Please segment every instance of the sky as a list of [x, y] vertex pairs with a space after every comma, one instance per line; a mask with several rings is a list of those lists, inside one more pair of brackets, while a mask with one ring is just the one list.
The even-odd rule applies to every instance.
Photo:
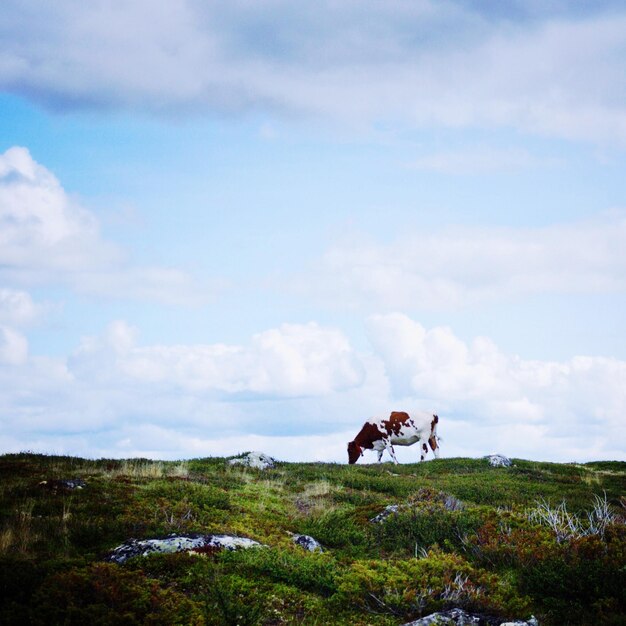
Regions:
[[[347, 461], [346, 446], [367, 419], [395, 410], [424, 410], [439, 414], [442, 457], [496, 454], [565, 463], [626, 458], [626, 15], [623, 2], [373, 0], [296, 3], [283, 0], [212, 2], [173, 0], [155, 7], [151, 1], [4, 0], [0, 20], [0, 453], [28, 451], [96, 457], [180, 459], [260, 450], [286, 461]], [[401, 463], [419, 460], [417, 446], [396, 450]]]

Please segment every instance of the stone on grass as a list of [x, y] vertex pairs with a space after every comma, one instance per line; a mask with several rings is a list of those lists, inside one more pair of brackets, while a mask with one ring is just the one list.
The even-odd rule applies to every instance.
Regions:
[[310, 536], [306, 535], [295, 534], [292, 538], [293, 542], [307, 550], [311, 552], [323, 552], [323, 549], [321, 545], [317, 540]]
[[389, 505], [380, 513], [369, 520], [372, 523], [381, 523], [387, 520], [392, 515], [410, 508], [416, 506], [416, 503], [427, 502], [439, 502], [447, 511], [459, 511], [464, 509], [465, 505], [462, 501], [451, 495], [444, 492], [437, 492], [431, 489], [420, 489], [410, 502], [402, 504], [395, 504]]
[[499, 454], [494, 454], [483, 457], [488, 460], [491, 466], [496, 467], [509, 467], [512, 465], [512, 461], [507, 457], [503, 455]]
[[111, 551], [104, 560], [121, 564], [130, 558], [157, 553], [194, 552], [200, 554], [224, 549], [233, 550], [240, 548], [263, 547], [263, 544], [248, 538], [228, 535], [220, 535], [189, 533], [191, 534], [172, 534], [162, 538], [154, 538], [141, 540], [130, 539]]
[[497, 617], [474, 613], [469, 613], [459, 608], [455, 608], [445, 611], [437, 612], [414, 621], [405, 624], [402, 626], [539, 626], [538, 621], [533, 617], [526, 621], [521, 620], [511, 621], [505, 621]]
[[373, 523], [378, 523], [382, 522], [387, 519], [391, 515], [397, 513], [399, 509], [399, 505], [395, 504], [393, 505], [389, 505], [380, 513], [373, 518], [372, 517], [369, 521]]
[[232, 465], [240, 465], [261, 470], [270, 469], [274, 468], [277, 460], [261, 452], [253, 451], [232, 459], [228, 462]]
[[87, 484], [83, 479], [77, 478], [72, 479], [50, 479], [39, 482], [40, 487], [55, 491], [61, 490], [68, 491], [85, 488]]

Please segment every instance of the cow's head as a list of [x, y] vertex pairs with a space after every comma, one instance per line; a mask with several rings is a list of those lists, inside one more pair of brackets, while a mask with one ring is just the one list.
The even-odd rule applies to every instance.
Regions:
[[348, 442], [348, 452], [349, 464], [354, 464], [363, 453], [362, 448], [354, 441]]

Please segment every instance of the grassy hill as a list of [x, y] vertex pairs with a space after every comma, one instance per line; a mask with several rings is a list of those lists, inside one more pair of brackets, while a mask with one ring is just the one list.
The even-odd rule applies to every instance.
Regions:
[[[19, 453], [0, 457], [0, 624], [329, 624], [399, 624], [451, 605], [502, 617], [528, 618], [533, 613], [543, 625], [625, 624], [626, 603], [626, 528], [625, 524], [626, 462], [559, 464], [515, 460], [512, 468], [493, 468], [483, 459], [454, 458], [409, 465], [346, 465], [315, 463], [283, 463], [264, 471], [229, 465], [225, 458], [209, 458], [178, 462], [139, 460], [95, 460]], [[109, 551], [131, 537], [140, 539], [189, 532], [231, 534], [254, 538], [269, 547], [230, 552], [180, 553], [135, 558], [120, 566], [102, 561]], [[291, 533], [313, 535], [325, 548], [324, 554], [310, 553], [293, 543]], [[83, 489], [65, 489], [54, 480], [81, 478], [86, 483]], [[379, 523], [369, 521], [390, 504], [400, 505], [398, 511]], [[552, 523], [541, 518], [552, 514]]]

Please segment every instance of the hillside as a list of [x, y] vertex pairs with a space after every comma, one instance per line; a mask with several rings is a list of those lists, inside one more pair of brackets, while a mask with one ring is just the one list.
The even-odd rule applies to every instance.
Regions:
[[[261, 470], [229, 465], [227, 458], [208, 458], [177, 462], [161, 462], [142, 459], [94, 461], [68, 457], [22, 454], [0, 456], [0, 623], [5, 624], [400, 624], [452, 606], [495, 617], [527, 619], [534, 614], [542, 625], [625, 624], [626, 607], [626, 529], [625, 525], [626, 463], [553, 464], [514, 459], [513, 467], [491, 467], [485, 459], [453, 458], [408, 465], [346, 465], [315, 463], [279, 463], [272, 469]], [[194, 553], [158, 554], [130, 559], [121, 565], [105, 561], [109, 552], [127, 540], [163, 537], [171, 533], [231, 534], [256, 540], [268, 547], [231, 551], [205, 548]], [[293, 542], [293, 533], [310, 535], [321, 543], [325, 552], [309, 552]], [[391, 505], [399, 507], [379, 522], [370, 521]], [[541, 513], [552, 516], [552, 525], [541, 519]]]

